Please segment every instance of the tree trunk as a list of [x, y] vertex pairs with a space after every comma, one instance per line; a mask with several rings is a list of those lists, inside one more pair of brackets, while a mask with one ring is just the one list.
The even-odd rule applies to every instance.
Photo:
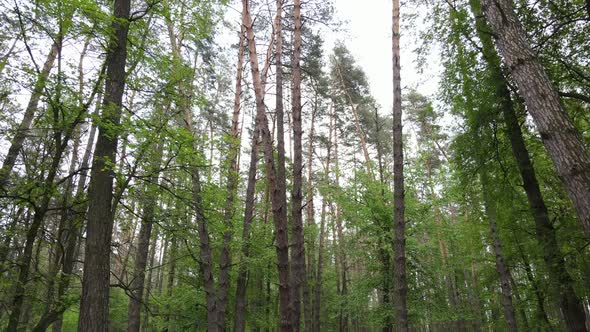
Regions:
[[[11, 312], [7, 327], [7, 331], [17, 331], [24, 301], [26, 286], [29, 281], [29, 276], [33, 254], [34, 247], [38, 232], [42, 225], [45, 216], [49, 208], [49, 204], [51, 200], [54, 186], [54, 181], [58, 171], [62, 155], [65, 149], [66, 145], [56, 144], [57, 146], [54, 157], [43, 186], [44, 190], [40, 204], [36, 207], [32, 222], [27, 231], [26, 235], [24, 251], [19, 258], [19, 272], [11, 307]], [[60, 143], [57, 139], [55, 143]]]
[[79, 331], [102, 331], [108, 329], [109, 295], [110, 260], [112, 230], [114, 217], [111, 213], [111, 207], [113, 195], [113, 173], [112, 166], [115, 162], [118, 139], [117, 130], [112, 129], [118, 127], [120, 121], [122, 101], [125, 85], [125, 68], [127, 56], [127, 37], [129, 29], [130, 0], [115, 0], [112, 33], [107, 54], [107, 71], [103, 104], [102, 119], [106, 124], [100, 126], [99, 133], [95, 149], [88, 195], [89, 202], [87, 234], [85, 253], [79, 323], [78, 327]]
[[[178, 247], [178, 242], [174, 235], [172, 235], [170, 246], [169, 257], [168, 256], [169, 265], [168, 278], [166, 288], [166, 295], [168, 299], [172, 298], [173, 294], [174, 283], [176, 274], [176, 259]], [[171, 330], [170, 326], [173, 325], [169, 322], [171, 321], [172, 312], [174, 312], [174, 309], [170, 308], [169, 305], [166, 305], [165, 320], [164, 327], [164, 331], [167, 332]], [[215, 327], [215, 325], [209, 325], [209, 315], [208, 318], [208, 327], [211, 326]], [[210, 314], [208, 307], [208, 315]]]
[[500, 104], [511, 145], [513, 154], [518, 166], [534, 221], [537, 240], [541, 247], [544, 260], [549, 271], [550, 285], [556, 288], [556, 293], [559, 297], [559, 305], [566, 319], [566, 324], [571, 331], [585, 331], [585, 316], [582, 303], [576, 295], [573, 288], [573, 280], [567, 270], [557, 239], [555, 230], [549, 218], [548, 210], [542, 195], [535, 171], [525, 143], [511, 96], [507, 80], [501, 69], [501, 61], [494, 48], [491, 36], [483, 32], [489, 30], [488, 26], [483, 18], [479, 0], [470, 0], [471, 9], [476, 18], [476, 24], [479, 38], [482, 44], [482, 52], [492, 74], [492, 79], [495, 84], [495, 95]]
[[257, 171], [258, 153], [258, 148], [257, 144], [258, 138], [257, 131], [254, 129], [252, 140], [252, 148], [250, 156], [250, 161], [246, 194], [245, 208], [242, 235], [242, 246], [241, 250], [242, 256], [242, 261], [240, 262], [238, 275], [236, 285], [235, 322], [235, 332], [241, 332], [245, 331], [246, 303], [246, 297], [248, 274], [248, 268], [243, 260], [249, 259], [250, 251], [249, 252], [250, 229], [251, 223], [254, 217], [256, 176]]
[[265, 112], [264, 97], [264, 91], [260, 76], [252, 20], [249, 10], [249, 0], [242, 0], [243, 8], [243, 23], [246, 28], [249, 51], [250, 63], [256, 98], [256, 127], [264, 145], [264, 155], [268, 179], [271, 190], [271, 199], [275, 229], [277, 260], [277, 267], [279, 275], [279, 292], [280, 326], [281, 331], [292, 331], [291, 324], [292, 320], [291, 315], [289, 281], [289, 263], [287, 221], [287, 210], [285, 198], [285, 191], [281, 192], [280, 180], [278, 179], [274, 161], [272, 140]]
[[235, 202], [237, 194], [239, 175], [239, 168], [238, 157], [240, 153], [240, 129], [239, 120], [241, 105], [242, 85], [242, 81], [244, 57], [244, 36], [245, 30], [242, 25], [240, 33], [238, 48], [239, 48], [238, 55], [236, 79], [236, 89], [234, 97], [234, 107], [232, 121], [232, 125], [228, 155], [227, 195], [224, 216], [225, 225], [226, 229], [223, 236], [223, 241], [220, 262], [220, 269], [218, 297], [218, 322], [221, 330], [225, 330], [225, 314], [227, 303], [227, 297], [229, 289], [230, 270], [231, 264], [230, 247], [231, 241], [233, 220], [235, 212]]
[[[249, 258], [250, 252], [250, 230], [254, 215], [257, 167], [258, 161], [258, 145], [259, 137], [257, 128], [254, 128], [252, 139], [248, 177], [246, 192], [242, 237], [242, 245], [241, 249], [242, 259], [240, 263], [236, 285], [235, 312], [234, 328], [236, 332], [240, 332], [245, 331], [246, 323], [246, 299], [248, 275], [248, 269], [244, 261]], [[245, 28], [243, 24], [240, 39], [240, 49], [239, 53], [237, 81], [241, 82], [243, 63], [244, 51], [245, 32]], [[240, 101], [236, 92], [234, 107], [234, 116]], [[263, 72], [262, 83], [264, 86], [267, 78]], [[236, 91], [241, 91], [241, 83], [240, 86], [236, 85]], [[270, 65], [271, 61], [267, 58], [266, 66]], [[269, 50], [273, 47], [269, 44]], [[280, 15], [279, 11], [276, 16]]]
[[[324, 251], [326, 220], [327, 198], [325, 195], [322, 199], [322, 204], [320, 225], [320, 229], [318, 249], [318, 257], [315, 289], [313, 307], [313, 326], [312, 330], [315, 332], [321, 331], [321, 306], [322, 284], [322, 279], [324, 259], [323, 257]], [[332, 140], [334, 131], [333, 122], [335, 122], [332, 110], [332, 106], [331, 105], [329, 114], [330, 118], [329, 127], [329, 136], [327, 148], [326, 164], [324, 168], [324, 175], [325, 179], [329, 179], [331, 160]]]
[[314, 282], [315, 266], [315, 222], [314, 217], [315, 212], [313, 198], [314, 200], [313, 173], [313, 154], [314, 148], [315, 122], [317, 111], [317, 97], [316, 102], [312, 111], [308, 147], [308, 163], [307, 204], [306, 202], [307, 226], [314, 230], [314, 237], [307, 240], [307, 262], [306, 266], [307, 282], [307, 287], [303, 290], [304, 312], [304, 317], [305, 331], [313, 331], [313, 311], [312, 296], [313, 292], [312, 285], [316, 283]]
[[[538, 58], [532, 49], [527, 39], [527, 35], [514, 10], [513, 0], [482, 0], [482, 8], [496, 38], [496, 44], [519, 89], [519, 93], [524, 100], [527, 109], [535, 121], [542, 140], [571, 199], [581, 222], [587, 238], [590, 239], [590, 156], [580, 134], [561, 104], [559, 96]], [[584, 331], [585, 327], [577, 322], [567, 322]]]
[[512, 291], [510, 282], [511, 278], [509, 269], [505, 262], [504, 257], [501, 240], [497, 231], [496, 209], [488, 190], [489, 186], [487, 176], [482, 170], [481, 176], [483, 191], [485, 212], [489, 221], [491, 241], [495, 257], [496, 267], [500, 280], [501, 290], [501, 301], [503, 308], [508, 331], [517, 332], [516, 316], [512, 298]]
[[[207, 329], [210, 331], [217, 331], [221, 329], [218, 320], [218, 305], [217, 292], [213, 272], [213, 260], [207, 219], [204, 208], [203, 203], [199, 165], [190, 165], [189, 169], [191, 177], [192, 195], [192, 207], [194, 211], [199, 239], [200, 254], [199, 268], [201, 272], [206, 296], [207, 320]], [[193, 152], [198, 153], [199, 149], [191, 112], [190, 103], [192, 95], [192, 87], [187, 85], [182, 79], [178, 85], [179, 97], [178, 104], [182, 117], [182, 125], [185, 131], [189, 133], [195, 138], [192, 145]], [[174, 34], [174, 27], [169, 17], [166, 17], [170, 41], [172, 48], [172, 56], [179, 61], [182, 60], [181, 51], [182, 40], [177, 42], [177, 38]], [[179, 73], [179, 75], [188, 75], [185, 73]]]
[[5, 190], [8, 183], [9, 177], [16, 162], [18, 156], [31, 125], [38, 107], [39, 102], [43, 94], [44, 89], [50, 73], [61, 47], [59, 38], [56, 38], [52, 45], [49, 53], [46, 58], [45, 62], [42, 69], [38, 74], [37, 80], [28, 103], [22, 120], [13, 138], [0, 170], [0, 189]]
[[[146, 199], [143, 205], [143, 210], [140, 229], [138, 237], [138, 243], [135, 258], [133, 276], [130, 285], [130, 297], [128, 307], [128, 324], [127, 328], [128, 332], [139, 332], [141, 324], [141, 318], [140, 314], [143, 301], [145, 277], [145, 271], [147, 264], [151, 237], [158, 195], [151, 186], [147, 186], [145, 190]], [[163, 147], [161, 143], [157, 143], [155, 147], [156, 152], [150, 170], [151, 183], [157, 187], [159, 182], [159, 171], [163, 154]]]
[[153, 273], [155, 265], [156, 248], [158, 241], [159, 236], [157, 227], [151, 241], [149, 252], [149, 268], [148, 273], [146, 279], [145, 294], [144, 307], [145, 309], [144, 314], [144, 318], [141, 324], [141, 330], [145, 332], [149, 331], [149, 313], [150, 315], [149, 307], [149, 303], [153, 282]]
[[300, 331], [301, 304], [301, 289], [307, 289], [307, 284], [305, 262], [305, 249], [303, 225], [303, 212], [302, 173], [303, 169], [302, 156], [302, 126], [301, 83], [301, 69], [300, 65], [302, 37], [301, 36], [301, 4], [300, 0], [294, 0], [294, 44], [293, 55], [291, 63], [292, 67], [292, 108], [293, 130], [293, 184], [291, 197], [292, 211], [292, 233], [294, 238], [293, 245], [293, 249], [291, 253], [292, 265], [292, 283], [291, 288], [292, 294], [291, 298], [293, 309], [293, 331]]
[[403, 165], [402, 109], [401, 100], [400, 55], [400, 29], [399, 25], [400, 15], [400, 7], [399, 0], [393, 0], [392, 23], [393, 77], [393, 122], [394, 186], [394, 251], [395, 255], [394, 264], [394, 278], [395, 282], [394, 293], [394, 300], [396, 315], [397, 329], [401, 332], [408, 331], [407, 292], [406, 269], [405, 242], [405, 220], [404, 218], [405, 206], [404, 196], [405, 197]]

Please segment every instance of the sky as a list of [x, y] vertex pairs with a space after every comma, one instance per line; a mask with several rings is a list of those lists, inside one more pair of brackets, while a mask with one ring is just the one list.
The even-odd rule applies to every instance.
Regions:
[[[364, 70], [368, 77], [372, 94], [382, 107], [382, 112], [387, 112], [391, 109], [393, 101], [392, 93], [392, 0], [334, 0], [334, 4], [337, 18], [346, 22], [343, 27], [346, 31], [337, 33], [329, 32], [324, 36], [329, 50], [336, 40], [343, 41], [355, 57], [358, 63]], [[428, 56], [429, 70], [425, 71], [428, 75], [420, 74], [415, 64], [416, 56], [413, 51], [417, 46], [417, 32], [424, 26], [415, 26], [407, 27], [408, 23], [404, 16], [404, 9], [412, 10], [402, 3], [401, 10], [401, 69], [402, 89], [415, 88], [418, 92], [430, 96], [436, 95], [438, 80], [437, 71], [438, 65], [437, 54], [433, 53]], [[420, 14], [416, 21], [419, 25], [421, 21]]]

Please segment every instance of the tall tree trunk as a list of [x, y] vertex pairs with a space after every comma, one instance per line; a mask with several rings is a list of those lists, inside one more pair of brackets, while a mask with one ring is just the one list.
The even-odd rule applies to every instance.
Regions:
[[232, 231], [233, 220], [235, 212], [235, 202], [237, 194], [239, 175], [239, 168], [238, 157], [240, 153], [240, 126], [239, 121], [241, 105], [242, 85], [242, 78], [243, 74], [245, 30], [242, 25], [239, 38], [235, 96], [234, 94], [234, 105], [232, 121], [232, 125], [228, 156], [227, 195], [224, 216], [226, 230], [224, 231], [222, 250], [220, 260], [220, 269], [218, 299], [218, 320], [221, 330], [225, 330], [225, 314], [227, 303], [227, 297], [229, 289], [230, 269], [231, 265], [230, 246]]
[[259, 70], [253, 26], [248, 0], [242, 0], [243, 8], [243, 23], [246, 28], [248, 42], [250, 63], [256, 98], [256, 127], [264, 145], [264, 155], [268, 179], [271, 190], [271, 199], [275, 229], [277, 260], [277, 267], [279, 275], [279, 292], [280, 326], [281, 331], [292, 331], [291, 324], [292, 320], [291, 315], [289, 281], [289, 263], [287, 221], [287, 210], [284, 189], [281, 194], [281, 188], [275, 167], [271, 134], [270, 134], [264, 101], [264, 92]]
[[[242, 260], [239, 265], [238, 275], [236, 283], [235, 312], [234, 328], [236, 332], [241, 332], [245, 330], [246, 322], [246, 299], [248, 276], [248, 268], [244, 261], [249, 258], [250, 252], [250, 228], [254, 217], [257, 169], [258, 159], [258, 145], [259, 137], [257, 128], [254, 128], [252, 136], [251, 150], [247, 184], [246, 193], [242, 235], [242, 246], [241, 248]], [[243, 24], [240, 39], [240, 49], [239, 54], [237, 79], [240, 83], [239, 88], [236, 82], [236, 91], [241, 91], [241, 84], [244, 50], [247, 45], [244, 45], [245, 37], [245, 27]], [[269, 66], [271, 62], [269, 57], [270, 55], [267, 51], [267, 61], [261, 79], [263, 86], [266, 82], [266, 66]], [[236, 92], [234, 103], [234, 116], [241, 100]], [[269, 45], [270, 51], [273, 45]], [[281, 12], [277, 12], [278, 17]]]
[[[19, 321], [21, 315], [25, 294], [25, 289], [30, 271], [30, 267], [33, 257], [33, 248], [40, 228], [49, 209], [49, 205], [53, 196], [54, 182], [60, 167], [62, 157], [78, 125], [89, 106], [93, 101], [101, 82], [98, 82], [91, 95], [88, 103], [82, 105], [72, 121], [64, 126], [60, 122], [60, 110], [56, 108], [54, 111], [53, 124], [53, 139], [55, 147], [54, 155], [42, 188], [44, 188], [38, 203], [34, 208], [34, 216], [31, 224], [27, 231], [24, 251], [19, 260], [19, 275], [13, 298], [11, 312], [7, 329], [10, 331], [18, 329]], [[40, 322], [45, 328], [55, 319], [56, 315], [52, 310], [46, 310]], [[53, 298], [53, 286], [50, 283], [48, 292], [49, 302], [48, 309], [50, 309]], [[56, 94], [57, 103], [61, 103], [59, 85]], [[61, 218], [60, 225], [60, 234], [63, 229], [63, 224], [65, 224], [65, 218]], [[71, 174], [76, 162], [74, 157], [70, 169]], [[60, 37], [58, 45], [58, 51], [61, 51], [62, 40]], [[68, 178], [67, 187], [71, 187], [71, 179]], [[56, 260], [54, 265], [59, 265], [59, 260]], [[50, 268], [57, 273], [58, 268]], [[59, 69], [61, 73], [61, 62]], [[64, 286], [60, 282], [60, 287]], [[62, 276], [68, 272], [66, 271]]]
[[553, 330], [549, 321], [545, 307], [544, 302], [545, 298], [543, 294], [539, 288], [532, 271], [530, 263], [524, 251], [520, 242], [516, 241], [519, 253], [522, 259], [527, 278], [531, 286], [536, 298], [537, 302], [537, 312], [536, 314], [538, 321], [537, 323], [541, 330], [553, 331]]
[[470, 0], [471, 9], [476, 19], [478, 36], [482, 44], [482, 52], [492, 74], [492, 78], [496, 85], [495, 92], [496, 98], [500, 101], [500, 105], [510, 140], [513, 154], [518, 166], [534, 221], [537, 240], [541, 247], [544, 260], [549, 271], [550, 285], [555, 288], [559, 298], [559, 305], [564, 315], [568, 328], [572, 331], [586, 331], [585, 324], [585, 316], [583, 306], [580, 300], [576, 295], [573, 288], [573, 280], [567, 270], [557, 239], [556, 232], [549, 218], [549, 214], [525, 143], [508, 86], [508, 82], [501, 69], [501, 61], [493, 45], [492, 37], [483, 31], [490, 30], [482, 16], [482, 12], [479, 0]]
[[235, 323], [234, 327], [236, 332], [241, 332], [245, 331], [246, 304], [246, 297], [248, 274], [248, 269], [244, 260], [248, 259], [250, 254], [249, 250], [250, 230], [251, 223], [254, 217], [256, 176], [257, 172], [258, 152], [258, 147], [257, 143], [258, 139], [257, 131], [254, 129], [252, 140], [252, 148], [250, 156], [250, 161], [246, 194], [244, 218], [242, 236], [242, 246], [241, 250], [242, 256], [242, 261], [240, 262], [238, 275], [236, 284], [235, 315]]
[[307, 284], [305, 262], [305, 248], [303, 226], [303, 212], [302, 173], [303, 169], [302, 156], [302, 126], [301, 83], [301, 69], [300, 64], [302, 39], [301, 34], [301, 4], [300, 0], [294, 0], [294, 43], [293, 54], [291, 63], [292, 69], [292, 102], [293, 134], [293, 184], [291, 197], [292, 211], [292, 233], [294, 238], [293, 245], [293, 249], [291, 253], [292, 263], [292, 283], [291, 288], [292, 294], [291, 298], [293, 309], [293, 331], [300, 331], [301, 303], [301, 290], [307, 288]]
[[307, 255], [306, 271], [307, 277], [307, 287], [303, 290], [304, 310], [304, 317], [305, 331], [313, 331], [313, 307], [312, 300], [313, 290], [312, 285], [316, 283], [314, 282], [315, 266], [315, 212], [313, 198], [314, 200], [313, 173], [313, 156], [314, 146], [315, 124], [315, 120], [317, 112], [317, 96], [316, 98], [316, 102], [312, 111], [308, 147], [308, 164], [307, 201], [306, 205], [307, 223], [308, 227], [314, 230], [314, 235], [311, 239], [307, 239], [307, 247], [306, 245]]
[[125, 85], [125, 68], [127, 57], [127, 37], [129, 29], [130, 0], [115, 0], [114, 7], [114, 19], [112, 25], [112, 33], [106, 58], [107, 70], [102, 114], [101, 118], [104, 125], [99, 126], [99, 133], [95, 149], [88, 195], [89, 202], [87, 234], [85, 253], [79, 323], [78, 327], [79, 331], [100, 331], [108, 329], [110, 260], [113, 219], [111, 208], [113, 193], [113, 174], [112, 166], [115, 162], [118, 139], [117, 128], [120, 122], [122, 102]]
[[394, 184], [394, 276], [395, 283], [394, 292], [394, 300], [396, 315], [397, 329], [402, 332], [408, 331], [407, 292], [406, 269], [405, 242], [405, 220], [404, 216], [405, 208], [405, 196], [403, 166], [403, 151], [402, 118], [400, 62], [400, 7], [399, 0], [393, 0], [392, 23], [393, 83], [393, 124]]
[[[496, 38], [496, 44], [518, 87], [519, 92], [536, 124], [542, 140], [571, 199], [581, 222], [587, 238], [590, 239], [590, 154], [585, 146], [581, 136], [561, 104], [560, 99], [543, 66], [528, 42], [526, 33], [515, 12], [513, 0], [482, 0], [482, 9]], [[577, 328], [586, 329], [575, 322], [568, 322]]]
[[5, 190], [8, 183], [9, 177], [16, 162], [19, 153], [22, 147], [35, 115], [49, 76], [61, 47], [59, 38], [56, 38], [47, 56], [42, 69], [39, 73], [23, 117], [15, 134], [11, 141], [11, 143], [0, 170], [0, 189]]
[[[178, 247], [178, 243], [176, 237], [172, 234], [168, 259], [169, 265], [168, 276], [166, 288], [166, 295], [170, 300], [173, 295], [173, 291], [176, 273], [176, 263]], [[172, 325], [171, 320], [174, 309], [167, 304], [166, 307], [164, 329], [165, 332], [167, 332], [171, 330], [170, 326]], [[212, 326], [214, 327], [217, 325], [209, 325], [209, 315], [208, 318], [208, 327]], [[210, 314], [208, 307], [208, 314]]]
[[[321, 331], [321, 306], [322, 284], [323, 266], [324, 260], [323, 256], [324, 252], [325, 235], [326, 221], [327, 197], [322, 197], [322, 204], [320, 224], [320, 228], [318, 250], [318, 257], [316, 279], [313, 306], [313, 326], [312, 330], [315, 332]], [[329, 123], [329, 136], [327, 149], [326, 164], [324, 168], [324, 178], [328, 181], [329, 177], [331, 161], [332, 139], [334, 130], [333, 126], [334, 118], [332, 110], [332, 106], [331, 105], [329, 114], [330, 118]]]
[[149, 303], [151, 292], [153, 285], [153, 273], [155, 265], [156, 248], [158, 241], [159, 236], [158, 232], [158, 228], [156, 228], [155, 233], [152, 237], [149, 252], [149, 269], [146, 278], [145, 294], [145, 298], [143, 308], [145, 308], [144, 313], [144, 318], [141, 324], [141, 330], [147, 332], [150, 326], [149, 319], [150, 310], [149, 309]]
[[[127, 328], [128, 332], [139, 332], [141, 324], [141, 308], [143, 303], [145, 276], [145, 270], [147, 265], [150, 243], [158, 195], [151, 186], [147, 186], [145, 190], [146, 199], [143, 204], [140, 231], [139, 230], [137, 250], [136, 249], [133, 275], [130, 285], [130, 297], [128, 307], [128, 321]], [[162, 143], [157, 143], [155, 147], [156, 152], [150, 170], [151, 174], [150, 177], [153, 184], [157, 187], [159, 182], [159, 171], [163, 154], [163, 147]]]
[[[210, 331], [217, 331], [221, 329], [220, 325], [223, 322], [218, 322], [218, 305], [217, 292], [213, 272], [213, 262], [212, 251], [208, 229], [208, 223], [203, 204], [200, 169], [198, 165], [191, 165], [189, 169], [191, 177], [192, 203], [192, 207], [194, 211], [199, 239], [200, 254], [199, 268], [201, 272], [206, 296], [207, 320], [207, 329]], [[190, 104], [192, 96], [192, 82], [192, 77], [186, 77], [178, 83], [179, 99], [178, 104], [182, 117], [181, 123], [185, 131], [191, 134], [194, 138], [192, 145], [193, 153], [197, 154], [200, 149], [195, 131]], [[169, 17], [166, 17], [170, 41], [172, 48], [172, 56], [180, 62], [182, 60], [181, 51], [182, 40], [178, 41], [174, 33], [174, 27]], [[188, 75], [182, 73], [178, 73], [181, 75]]]
[[[348, 319], [344, 311], [345, 300], [347, 293], [347, 258], [345, 248], [345, 242], [343, 234], [343, 228], [340, 207], [336, 203], [333, 212], [334, 221], [333, 226], [334, 245], [335, 254], [336, 256], [335, 263], [337, 279], [337, 291], [343, 301], [339, 308], [339, 329], [343, 330], [347, 329], [348, 323]], [[338, 141], [338, 135], [336, 127], [336, 111], [333, 107], [334, 129], [333, 130], [334, 147], [334, 151], [333, 155], [335, 172], [335, 182], [336, 188], [340, 188], [340, 177]], [[366, 158], [365, 163], [367, 170], [371, 170], [371, 161]], [[360, 135], [364, 135], [362, 131]], [[364, 139], [360, 141], [364, 143]], [[369, 172], [370, 176], [374, 176]], [[360, 123], [358, 128], [360, 130]], [[368, 153], [364, 156], [367, 157]], [[340, 269], [338, 266], [340, 263]]]
[[488, 179], [486, 174], [482, 171], [480, 176], [482, 181], [485, 212], [489, 222], [492, 245], [495, 257], [496, 267], [500, 280], [501, 292], [501, 301], [503, 308], [508, 331], [515, 332], [517, 331], [516, 315], [512, 299], [512, 290], [510, 281], [511, 279], [510, 272], [504, 258], [501, 240], [497, 230], [497, 218], [495, 205], [490, 196]]
[[[57, 139], [56, 141], [57, 149], [54, 156], [47, 176], [43, 184], [44, 191], [39, 205], [34, 208], [35, 213], [31, 224], [28, 228], [26, 235], [24, 251], [19, 258], [19, 272], [11, 307], [11, 312], [7, 327], [7, 331], [17, 331], [25, 297], [26, 284], [28, 284], [34, 247], [37, 237], [38, 232], [41, 227], [47, 212], [49, 208], [49, 204], [51, 200], [54, 186], [54, 181], [58, 171], [62, 155], [65, 149], [66, 145], [62, 145]], [[55, 134], [60, 136], [62, 134]]]

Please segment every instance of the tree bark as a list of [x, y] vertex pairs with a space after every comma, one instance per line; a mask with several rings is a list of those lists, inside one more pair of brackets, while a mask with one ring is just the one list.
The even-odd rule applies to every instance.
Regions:
[[129, 29], [130, 0], [115, 0], [114, 9], [114, 19], [112, 25], [112, 33], [107, 54], [107, 71], [103, 104], [102, 119], [96, 144], [89, 188], [89, 203], [87, 232], [79, 323], [78, 327], [79, 331], [103, 331], [108, 329], [109, 295], [110, 260], [112, 230], [114, 217], [111, 213], [111, 207], [113, 195], [113, 167], [117, 150], [118, 134], [112, 127], [118, 127], [120, 122], [122, 102], [125, 85], [125, 68], [127, 57], [127, 37]]
[[[250, 257], [250, 228], [254, 217], [256, 185], [256, 181], [258, 158], [258, 149], [259, 133], [257, 128], [253, 129], [249, 168], [246, 192], [244, 218], [243, 220], [242, 241], [241, 249], [242, 259], [239, 265], [238, 275], [236, 283], [235, 314], [234, 328], [236, 332], [240, 332], [245, 331], [246, 323], [246, 299], [248, 276], [248, 269], [244, 261]], [[245, 37], [245, 27], [243, 24], [240, 39], [240, 49], [239, 53], [237, 81], [241, 81], [243, 64], [244, 50], [247, 45], [244, 45]], [[267, 61], [262, 74], [262, 84], [265, 85], [267, 79], [266, 72], [266, 67], [270, 65], [270, 53], [267, 51]], [[236, 93], [234, 107], [234, 112], [240, 101]], [[270, 43], [268, 50], [272, 50], [272, 37]], [[241, 91], [241, 83], [239, 89], [236, 84], [236, 91]], [[280, 15], [279, 11], [276, 16]]]
[[495, 94], [500, 106], [511, 144], [512, 151], [522, 179], [524, 188], [535, 224], [535, 232], [537, 240], [542, 249], [543, 258], [549, 272], [550, 284], [555, 289], [559, 299], [559, 305], [564, 315], [568, 328], [572, 331], [586, 331], [584, 310], [581, 301], [576, 295], [573, 286], [573, 280], [567, 270], [554, 228], [549, 218], [548, 210], [541, 192], [534, 168], [528, 152], [508, 86], [508, 82], [501, 69], [501, 60], [494, 48], [491, 36], [484, 32], [490, 29], [483, 18], [479, 0], [470, 0], [471, 9], [475, 17], [478, 36], [482, 44], [482, 52], [492, 74], [492, 79], [495, 84]]
[[301, 34], [301, 28], [302, 24], [301, 15], [301, 4], [300, 0], [294, 0], [294, 43], [293, 54], [291, 63], [292, 67], [292, 102], [293, 136], [293, 182], [291, 198], [292, 210], [292, 232], [294, 239], [291, 253], [292, 265], [292, 280], [291, 288], [292, 294], [291, 298], [293, 310], [293, 331], [300, 331], [301, 301], [301, 290], [307, 288], [307, 284], [305, 262], [305, 243], [303, 227], [303, 210], [302, 173], [303, 169], [302, 156], [302, 137], [303, 133], [302, 126], [301, 83], [301, 69], [300, 64], [302, 39]]
[[514, 10], [514, 4], [512, 0], [481, 0], [482, 8], [496, 39], [496, 44], [519, 89], [519, 93], [523, 99], [528, 110], [535, 122], [543, 142], [556, 168], [558, 174], [575, 208], [587, 238], [590, 239], [590, 156], [579, 132], [574, 125], [562, 105], [558, 94], [541, 63], [528, 42], [526, 33]]
[[403, 166], [403, 148], [402, 119], [400, 61], [400, 7], [399, 0], [393, 0], [392, 25], [393, 81], [393, 120], [394, 188], [394, 278], [395, 282], [394, 293], [394, 300], [396, 315], [397, 329], [401, 332], [408, 331], [407, 292], [406, 269], [405, 238], [405, 220], [404, 216], [405, 208], [405, 196]]
[[273, 216], [275, 227], [276, 246], [277, 256], [277, 267], [279, 275], [279, 295], [280, 331], [292, 331], [291, 323], [292, 321], [291, 315], [289, 281], [289, 263], [287, 221], [287, 210], [285, 198], [285, 191], [281, 192], [281, 188], [280, 181], [277, 177], [273, 152], [272, 137], [269, 130], [268, 121], [266, 117], [264, 99], [264, 92], [259, 70], [253, 26], [248, 0], [242, 0], [243, 8], [243, 23], [246, 28], [248, 43], [250, 63], [256, 98], [256, 127], [264, 145], [264, 156], [269, 184], [271, 191], [271, 200]]

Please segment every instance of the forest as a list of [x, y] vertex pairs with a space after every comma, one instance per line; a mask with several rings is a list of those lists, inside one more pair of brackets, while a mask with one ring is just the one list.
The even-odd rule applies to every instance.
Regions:
[[[0, 0], [0, 330], [9, 332], [198, 331], [429, 331], [560, 331], [583, 332], [590, 331], [590, 0], [402, 0], [364, 1], [363, 6], [387, 6], [388, 30], [370, 32], [387, 37], [388, 61], [378, 64], [387, 83], [368, 75], [346, 33], [348, 23], [337, 14], [347, 0]], [[438, 79], [434, 93], [409, 81], [410, 71]], [[386, 101], [374, 93], [376, 86], [391, 86]]]

